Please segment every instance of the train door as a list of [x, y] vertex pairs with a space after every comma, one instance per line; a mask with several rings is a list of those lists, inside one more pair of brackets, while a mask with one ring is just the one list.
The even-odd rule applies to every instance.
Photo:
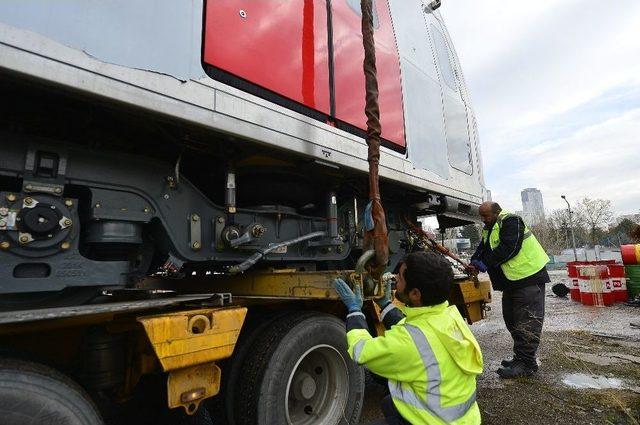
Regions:
[[450, 48], [439, 21], [431, 13], [425, 13], [426, 21], [431, 39], [441, 82], [443, 107], [449, 164], [454, 168], [468, 174], [472, 174], [473, 170], [471, 157], [470, 136], [467, 113], [467, 109], [461, 89], [461, 83], [454, 58], [452, 49]]

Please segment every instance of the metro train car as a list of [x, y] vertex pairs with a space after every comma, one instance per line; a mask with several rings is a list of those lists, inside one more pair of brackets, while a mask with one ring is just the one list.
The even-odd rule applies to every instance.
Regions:
[[[360, 0], [231, 0], [63, 1], [0, 1], [0, 82], [2, 97], [0, 124], [0, 290], [3, 304], [73, 299], [79, 303], [97, 288], [130, 287], [151, 274], [172, 278], [201, 273], [218, 275], [267, 269], [313, 271], [352, 269], [363, 248], [363, 210], [368, 199], [365, 100]], [[406, 222], [428, 215], [437, 216], [442, 229], [476, 221], [478, 205], [487, 198], [476, 121], [458, 58], [436, 3], [417, 0], [374, 0], [374, 24], [382, 131], [380, 178], [382, 198], [387, 215], [392, 263], [407, 250]]]

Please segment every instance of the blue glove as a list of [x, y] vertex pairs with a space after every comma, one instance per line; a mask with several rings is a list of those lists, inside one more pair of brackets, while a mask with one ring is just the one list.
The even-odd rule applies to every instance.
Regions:
[[364, 220], [365, 228], [368, 232], [369, 231], [373, 230], [375, 225], [374, 222], [372, 215], [372, 202], [374, 201], [370, 201], [366, 206], [364, 212]]
[[375, 300], [380, 308], [385, 308], [388, 304], [392, 302], [392, 282], [395, 276], [391, 273], [384, 273], [382, 277], [383, 285], [383, 297]]
[[349, 313], [361, 311], [363, 303], [362, 290], [359, 285], [355, 285], [355, 293], [351, 289], [345, 281], [339, 278], [334, 280], [334, 286], [343, 303], [345, 304]]
[[486, 272], [488, 269], [486, 265], [480, 260], [472, 260], [471, 263], [478, 271], [482, 272]]

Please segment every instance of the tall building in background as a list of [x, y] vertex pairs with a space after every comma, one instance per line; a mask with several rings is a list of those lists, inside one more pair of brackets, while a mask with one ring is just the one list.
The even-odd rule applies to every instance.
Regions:
[[543, 199], [541, 191], [535, 188], [527, 188], [521, 191], [521, 196], [523, 209], [522, 216], [527, 225], [532, 226], [537, 224], [544, 219], [544, 210]]

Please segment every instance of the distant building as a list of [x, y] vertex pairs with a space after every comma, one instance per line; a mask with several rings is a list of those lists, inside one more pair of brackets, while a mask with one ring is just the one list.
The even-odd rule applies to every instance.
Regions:
[[544, 220], [544, 210], [543, 199], [541, 191], [535, 188], [527, 188], [521, 191], [521, 198], [523, 207], [522, 216], [523, 219], [527, 225], [532, 226], [537, 224]]

